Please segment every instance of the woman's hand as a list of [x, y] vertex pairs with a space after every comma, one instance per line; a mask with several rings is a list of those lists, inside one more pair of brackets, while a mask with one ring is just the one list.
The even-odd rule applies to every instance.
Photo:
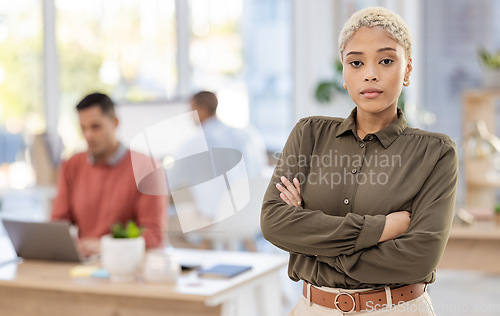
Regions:
[[[379, 242], [396, 239], [400, 235], [406, 232], [409, 228], [411, 217], [410, 219], [411, 213], [407, 211], [400, 211], [391, 213], [386, 216], [386, 221], [383, 232], [379, 240]], [[302, 201], [300, 183], [297, 178], [293, 178], [293, 183], [289, 181], [286, 177], [282, 176], [280, 179], [285, 186], [281, 185], [280, 183], [276, 184], [276, 188], [281, 192], [279, 197], [290, 206], [302, 206]]]
[[276, 184], [276, 188], [281, 192], [280, 195], [281, 199], [289, 205], [292, 206], [302, 206], [302, 201], [300, 183], [298, 179], [296, 178], [293, 179], [293, 183], [289, 181], [286, 177], [282, 176], [280, 179], [285, 186], [281, 185], [280, 183]]
[[411, 213], [407, 211], [400, 211], [394, 212], [386, 215], [386, 222], [381, 236], [378, 242], [382, 242], [395, 239], [400, 235], [404, 233], [408, 230], [410, 223], [411, 217], [410, 219]]

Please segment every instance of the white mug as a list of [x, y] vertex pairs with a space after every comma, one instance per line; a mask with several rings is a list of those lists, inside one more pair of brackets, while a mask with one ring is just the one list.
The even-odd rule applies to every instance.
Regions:
[[180, 266], [177, 261], [174, 254], [170, 253], [160, 252], [149, 252], [146, 256], [144, 267], [144, 277], [146, 281], [151, 282], [155, 282], [176, 283], [177, 279], [180, 274], [181, 270]]

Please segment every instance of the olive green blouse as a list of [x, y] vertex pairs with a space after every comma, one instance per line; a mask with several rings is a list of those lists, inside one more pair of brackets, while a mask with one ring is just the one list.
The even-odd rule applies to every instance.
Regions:
[[[261, 216], [261, 226], [264, 237], [276, 246], [290, 253], [288, 274], [293, 281], [304, 280], [318, 286], [340, 287], [349, 289], [410, 284], [422, 282], [432, 283], [435, 279], [435, 270], [446, 245], [454, 212], [458, 167], [456, 146], [448, 136], [408, 127], [403, 114], [398, 108], [398, 118], [388, 126], [373, 134], [368, 134], [361, 140], [357, 135], [355, 123], [357, 107], [347, 119], [314, 116], [301, 119], [292, 130], [278, 162], [264, 198]], [[378, 243], [384, 227], [386, 214], [402, 210], [412, 212], [409, 230], [394, 240]], [[282, 201], [275, 186], [283, 175], [290, 180], [296, 177], [301, 181], [302, 206], [290, 206]]]

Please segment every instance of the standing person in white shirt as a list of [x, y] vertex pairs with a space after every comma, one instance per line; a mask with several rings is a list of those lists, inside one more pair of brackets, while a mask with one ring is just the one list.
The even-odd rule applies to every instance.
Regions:
[[197, 111], [203, 130], [209, 149], [214, 148], [231, 148], [239, 150], [243, 156], [249, 177], [261, 175], [263, 169], [267, 163], [267, 159], [265, 145], [263, 140], [256, 130], [250, 126], [244, 129], [228, 126], [217, 118], [216, 113], [218, 102], [216, 95], [208, 91], [201, 91], [193, 96], [190, 101], [192, 111]]
[[[174, 168], [167, 171], [171, 191], [177, 192], [188, 188], [190, 197], [186, 199], [179, 199], [179, 203], [176, 202], [176, 210], [184, 232], [190, 232], [185, 236], [191, 243], [199, 244], [204, 238], [194, 230], [216, 223], [239, 211], [235, 204], [231, 205], [224, 203], [229, 188], [233, 189], [241, 181], [249, 181], [249, 185], [255, 179], [262, 177], [267, 164], [267, 156], [264, 141], [254, 128], [238, 128], [229, 126], [217, 118], [216, 114], [218, 103], [216, 95], [208, 91], [201, 91], [193, 96], [190, 100], [191, 110], [196, 112], [199, 118], [194, 121], [199, 124], [202, 132], [183, 143], [176, 155], [177, 164]], [[215, 165], [224, 172], [230, 174], [229, 183], [221, 187], [215, 183], [207, 185], [211, 179], [206, 178], [212, 173], [216, 177]], [[245, 168], [240, 169], [240, 163], [235, 167], [235, 151], [240, 152]], [[217, 160], [206, 161], [207, 157]], [[233, 149], [227, 151], [221, 155], [226, 149]], [[211, 154], [206, 154], [207, 149]]]

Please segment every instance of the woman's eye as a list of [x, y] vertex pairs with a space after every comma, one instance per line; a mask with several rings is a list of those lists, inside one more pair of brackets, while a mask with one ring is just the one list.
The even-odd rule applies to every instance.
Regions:
[[363, 64], [359, 61], [353, 61], [349, 63], [351, 64], [351, 65], [355, 67], [359, 67]]
[[384, 59], [380, 62], [384, 65], [388, 65], [392, 63], [394, 61], [390, 59]]

